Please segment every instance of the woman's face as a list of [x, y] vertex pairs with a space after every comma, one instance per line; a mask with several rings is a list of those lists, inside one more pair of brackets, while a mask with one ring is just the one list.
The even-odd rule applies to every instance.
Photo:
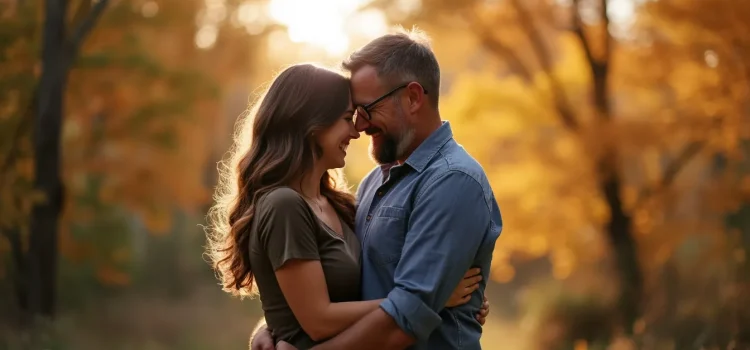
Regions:
[[350, 140], [359, 138], [359, 134], [354, 127], [353, 118], [354, 109], [350, 100], [347, 110], [328, 128], [316, 133], [315, 140], [322, 150], [322, 154], [319, 160], [326, 169], [344, 168], [346, 153]]

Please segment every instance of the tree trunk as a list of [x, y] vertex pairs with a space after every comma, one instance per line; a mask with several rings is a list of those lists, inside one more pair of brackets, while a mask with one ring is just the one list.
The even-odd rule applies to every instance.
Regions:
[[632, 218], [623, 211], [621, 193], [621, 181], [618, 174], [614, 173], [602, 181], [601, 188], [610, 211], [610, 219], [606, 227], [608, 239], [616, 259], [616, 264], [619, 274], [620, 289], [621, 293], [618, 302], [618, 307], [623, 326], [627, 334], [632, 334], [632, 328], [640, 313], [641, 296], [643, 285], [642, 273], [638, 262], [637, 247], [632, 234]]
[[[610, 212], [610, 217], [606, 227], [607, 237], [614, 255], [617, 269], [619, 273], [620, 293], [618, 304], [619, 312], [624, 329], [627, 334], [632, 334], [634, 324], [641, 314], [641, 299], [643, 287], [643, 281], [642, 272], [638, 260], [637, 245], [633, 236], [632, 217], [623, 209], [622, 193], [621, 161], [617, 147], [605, 139], [605, 150], [597, 161], [597, 166], [601, 177], [599, 186]], [[613, 40], [607, 29], [609, 25], [609, 19], [607, 11], [608, 0], [601, 0], [600, 13], [605, 30], [603, 41], [603, 55], [599, 58], [595, 57], [591, 45], [583, 31], [583, 23], [581, 19], [577, 0], [574, 21], [574, 30], [580, 39], [588, 62], [592, 78], [592, 101], [596, 110], [598, 119], [603, 126], [612, 123], [612, 111], [608, 84]]]
[[[621, 192], [622, 188], [621, 167], [621, 160], [615, 145], [605, 143], [606, 150], [598, 161], [598, 167], [601, 177], [599, 186], [610, 212], [610, 218], [606, 226], [607, 237], [614, 255], [619, 274], [620, 292], [618, 307], [622, 324], [627, 334], [632, 334], [633, 325], [641, 314], [641, 300], [643, 285], [642, 273], [638, 260], [637, 245], [633, 236], [632, 217], [624, 210]], [[611, 123], [611, 109], [608, 91], [609, 60], [602, 62], [591, 61], [591, 68], [593, 81], [592, 88], [593, 102], [600, 120], [604, 123]]]
[[45, 201], [34, 206], [31, 215], [28, 260], [28, 303], [30, 315], [53, 317], [55, 312], [57, 265], [57, 238], [59, 217], [62, 207], [62, 185], [60, 177], [60, 143], [65, 85], [66, 85], [65, 58], [65, 40], [67, 0], [46, 0], [45, 5], [45, 15], [42, 52], [42, 70], [39, 87], [38, 106], [36, 111], [33, 129], [34, 162], [35, 170], [35, 189], [45, 194]]
[[27, 300], [28, 296], [26, 271], [25, 266], [25, 256], [21, 239], [21, 233], [18, 227], [14, 227], [4, 233], [8, 240], [10, 246], [12, 263], [14, 267], [12, 276], [15, 289], [16, 299], [19, 310], [28, 310], [28, 304]]

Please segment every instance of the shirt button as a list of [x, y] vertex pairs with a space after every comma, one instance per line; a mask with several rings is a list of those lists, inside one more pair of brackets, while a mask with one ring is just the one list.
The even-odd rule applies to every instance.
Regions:
[[379, 196], [383, 196], [383, 191], [378, 191], [377, 194]]
[[370, 221], [372, 217], [372, 215], [367, 215], [366, 220], [366, 221]]

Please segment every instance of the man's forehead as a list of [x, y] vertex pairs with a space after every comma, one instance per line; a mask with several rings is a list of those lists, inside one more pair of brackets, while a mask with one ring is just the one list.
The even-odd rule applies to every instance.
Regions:
[[381, 89], [380, 79], [378, 78], [376, 69], [372, 66], [368, 65], [359, 69], [352, 73], [351, 77], [352, 97], [355, 104], [365, 104], [378, 97]]

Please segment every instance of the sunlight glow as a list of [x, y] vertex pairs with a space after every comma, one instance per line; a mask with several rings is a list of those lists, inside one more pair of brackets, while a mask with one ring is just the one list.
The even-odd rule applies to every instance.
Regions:
[[264, 4], [253, 2], [245, 2], [240, 5], [233, 18], [236, 22], [238, 26], [244, 26], [248, 34], [255, 35], [262, 33], [268, 24], [267, 14], [268, 10]]
[[629, 38], [631, 29], [635, 21], [635, 15], [637, 3], [640, 0], [611, 0], [607, 9], [607, 13], [610, 19], [610, 33], [615, 37], [621, 39], [625, 39]]
[[719, 58], [716, 52], [712, 50], [708, 50], [704, 52], [704, 59], [708, 67], [712, 68], [716, 68], [718, 66], [719, 62]]
[[381, 12], [367, 11], [361, 15], [356, 13], [357, 9], [369, 0], [330, 0], [322, 1], [300, 0], [271, 0], [269, 9], [271, 18], [281, 24], [287, 26], [289, 39], [295, 43], [303, 43], [322, 48], [330, 55], [341, 55], [350, 47], [352, 35], [375, 36], [382, 34], [386, 29], [386, 21]]
[[196, 46], [201, 49], [207, 49], [213, 46], [217, 38], [218, 34], [218, 27], [211, 25], [207, 25], [200, 28], [196, 34], [195, 41]]
[[141, 12], [144, 17], [149, 18], [154, 17], [158, 12], [159, 8], [158, 4], [154, 1], [148, 1], [143, 4], [141, 8]]
[[205, 0], [205, 8], [196, 15], [196, 23], [199, 28], [195, 35], [195, 45], [201, 49], [210, 49], [215, 43], [219, 34], [218, 27], [219, 23], [225, 19], [227, 15], [227, 9], [224, 0]]
[[635, 16], [635, 12], [637, 4], [637, 1], [633, 0], [611, 0], [608, 7], [607, 11], [611, 21], [618, 23], [629, 25], [633, 22]]

